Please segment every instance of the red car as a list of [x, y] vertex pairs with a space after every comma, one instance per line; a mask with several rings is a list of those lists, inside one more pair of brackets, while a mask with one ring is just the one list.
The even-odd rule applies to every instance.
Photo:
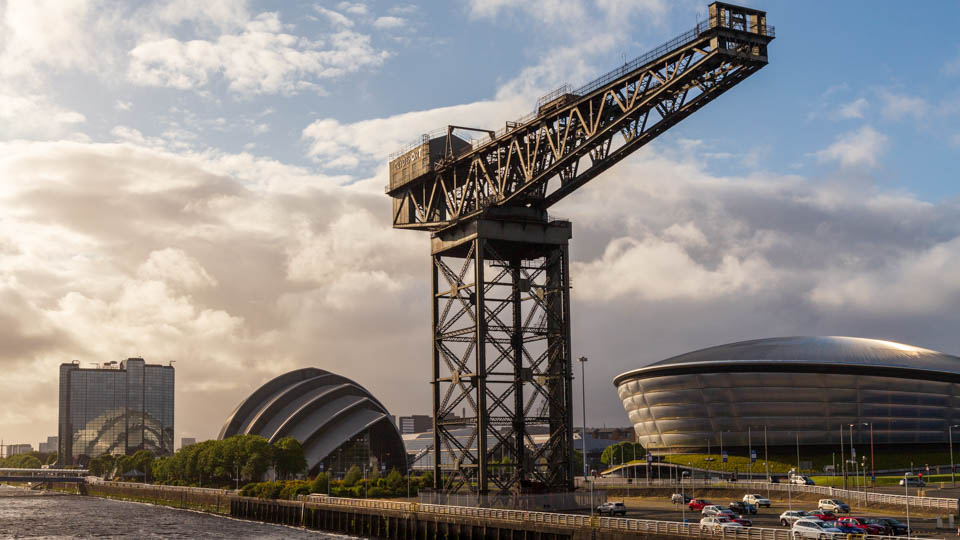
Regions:
[[702, 510], [704, 506], [712, 505], [713, 503], [708, 500], [704, 499], [693, 499], [689, 502], [688, 506], [690, 510]]
[[873, 535], [880, 535], [884, 533], [884, 529], [876, 524], [868, 523], [862, 518], [854, 517], [844, 517], [837, 520], [840, 523], [855, 527], [864, 531], [865, 533]]
[[816, 510], [806, 511], [806, 517], [814, 517], [823, 521], [834, 521], [837, 519], [836, 515], [829, 511], [821, 510]]
[[737, 517], [730, 520], [737, 523], [738, 523], [744, 527], [750, 527], [752, 526], [752, 522], [750, 519], [742, 517]]

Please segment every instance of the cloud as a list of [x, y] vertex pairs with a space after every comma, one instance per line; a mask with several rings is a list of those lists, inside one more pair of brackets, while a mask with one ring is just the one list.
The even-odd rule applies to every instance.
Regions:
[[865, 98], [861, 97], [851, 102], [840, 106], [838, 113], [842, 118], [854, 118], [859, 119], [864, 117], [865, 110], [869, 106], [869, 102]]
[[951, 59], [946, 62], [941, 69], [942, 73], [947, 75], [952, 76], [960, 75], [960, 50], [958, 50], [958, 53]]
[[285, 33], [278, 15], [274, 13], [263, 13], [248, 22], [240, 33], [220, 35], [216, 40], [199, 40], [181, 41], [171, 37], [145, 40], [130, 51], [130, 63], [127, 74], [128, 80], [137, 85], [169, 87], [184, 90], [206, 87], [216, 75], [223, 77], [231, 91], [246, 95], [283, 93], [294, 94], [304, 90], [320, 91], [319, 81], [339, 77], [364, 68], [380, 66], [388, 56], [387, 52], [373, 49], [369, 36], [344, 29], [315, 41]]
[[352, 27], [354, 23], [349, 18], [338, 12], [318, 5], [314, 5], [314, 10], [324, 17], [335, 26], [347, 28]]
[[836, 138], [835, 142], [815, 154], [819, 161], [835, 161], [846, 167], [856, 167], [860, 166], [873, 167], [878, 166], [878, 156], [887, 144], [887, 137], [874, 129], [870, 126], [866, 125], [855, 131], [842, 134]]
[[925, 100], [919, 97], [896, 94], [886, 91], [882, 91], [880, 95], [882, 103], [882, 113], [884, 117], [889, 119], [898, 120], [908, 116], [919, 118], [923, 116], [927, 113], [929, 106]]
[[384, 29], [393, 29], [405, 27], [407, 23], [405, 18], [392, 16], [381, 16], [376, 19], [373, 24], [375, 28]]

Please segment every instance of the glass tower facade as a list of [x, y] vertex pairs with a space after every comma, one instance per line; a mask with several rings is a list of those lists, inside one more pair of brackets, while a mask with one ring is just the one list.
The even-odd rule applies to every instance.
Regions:
[[173, 453], [174, 411], [174, 367], [146, 364], [142, 358], [130, 358], [113, 367], [83, 369], [77, 364], [64, 364], [60, 365], [59, 414], [59, 452], [61, 464], [85, 464], [89, 459], [106, 453], [123, 455], [146, 449], [157, 455]]

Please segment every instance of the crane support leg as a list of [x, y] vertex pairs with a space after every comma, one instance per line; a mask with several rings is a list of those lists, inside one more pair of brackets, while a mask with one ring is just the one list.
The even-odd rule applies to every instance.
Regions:
[[569, 256], [570, 222], [548, 221], [542, 212], [516, 209], [496, 218], [472, 220], [432, 235], [433, 314], [433, 383], [435, 488], [446, 492], [474, 492], [479, 496], [518, 493], [567, 491], [573, 489], [572, 379], [570, 337]]

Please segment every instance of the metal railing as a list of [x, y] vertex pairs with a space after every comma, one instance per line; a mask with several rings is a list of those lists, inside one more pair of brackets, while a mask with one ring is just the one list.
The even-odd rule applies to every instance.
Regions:
[[[825, 496], [825, 498], [839, 498], [870, 503], [906, 506], [908, 501], [911, 508], [954, 511], [958, 509], [958, 499], [911, 496], [842, 489], [826, 486], [763, 482], [755, 481], [719, 482], [704, 480], [688, 480], [683, 481], [684, 488], [697, 488], [740, 489], [761, 492], [768, 490], [780, 493], [792, 492], [797, 493], [811, 493]], [[629, 482], [622, 478], [600, 478], [592, 480], [596, 487], [612, 488], [661, 487], [674, 487], [679, 489], [680, 485], [676, 480], [657, 480], [633, 479]], [[584, 485], [582, 478], [577, 478], [576, 485]]]
[[235, 490], [213, 488], [209, 488], [182, 486], [173, 486], [157, 484], [147, 484], [136, 482], [124, 482], [102, 481], [97, 483], [97, 485], [112, 487], [145, 490], [158, 490], [173, 493], [186, 493], [216, 495], [226, 496], [240, 493]]
[[[739, 527], [717, 527], [717, 525], [668, 521], [605, 517], [517, 510], [483, 508], [386, 501], [349, 499], [312, 495], [298, 497], [297, 501], [378, 510], [391, 510], [415, 513], [426, 513], [489, 520], [496, 520], [553, 525], [563, 527], [585, 527], [685, 537], [711, 537], [753, 540], [792, 540], [792, 530], [787, 528]], [[896, 537], [874, 535], [854, 535], [856, 539], [865, 540], [891, 539]], [[850, 535], [836, 533], [835, 538], [849, 540]]]

